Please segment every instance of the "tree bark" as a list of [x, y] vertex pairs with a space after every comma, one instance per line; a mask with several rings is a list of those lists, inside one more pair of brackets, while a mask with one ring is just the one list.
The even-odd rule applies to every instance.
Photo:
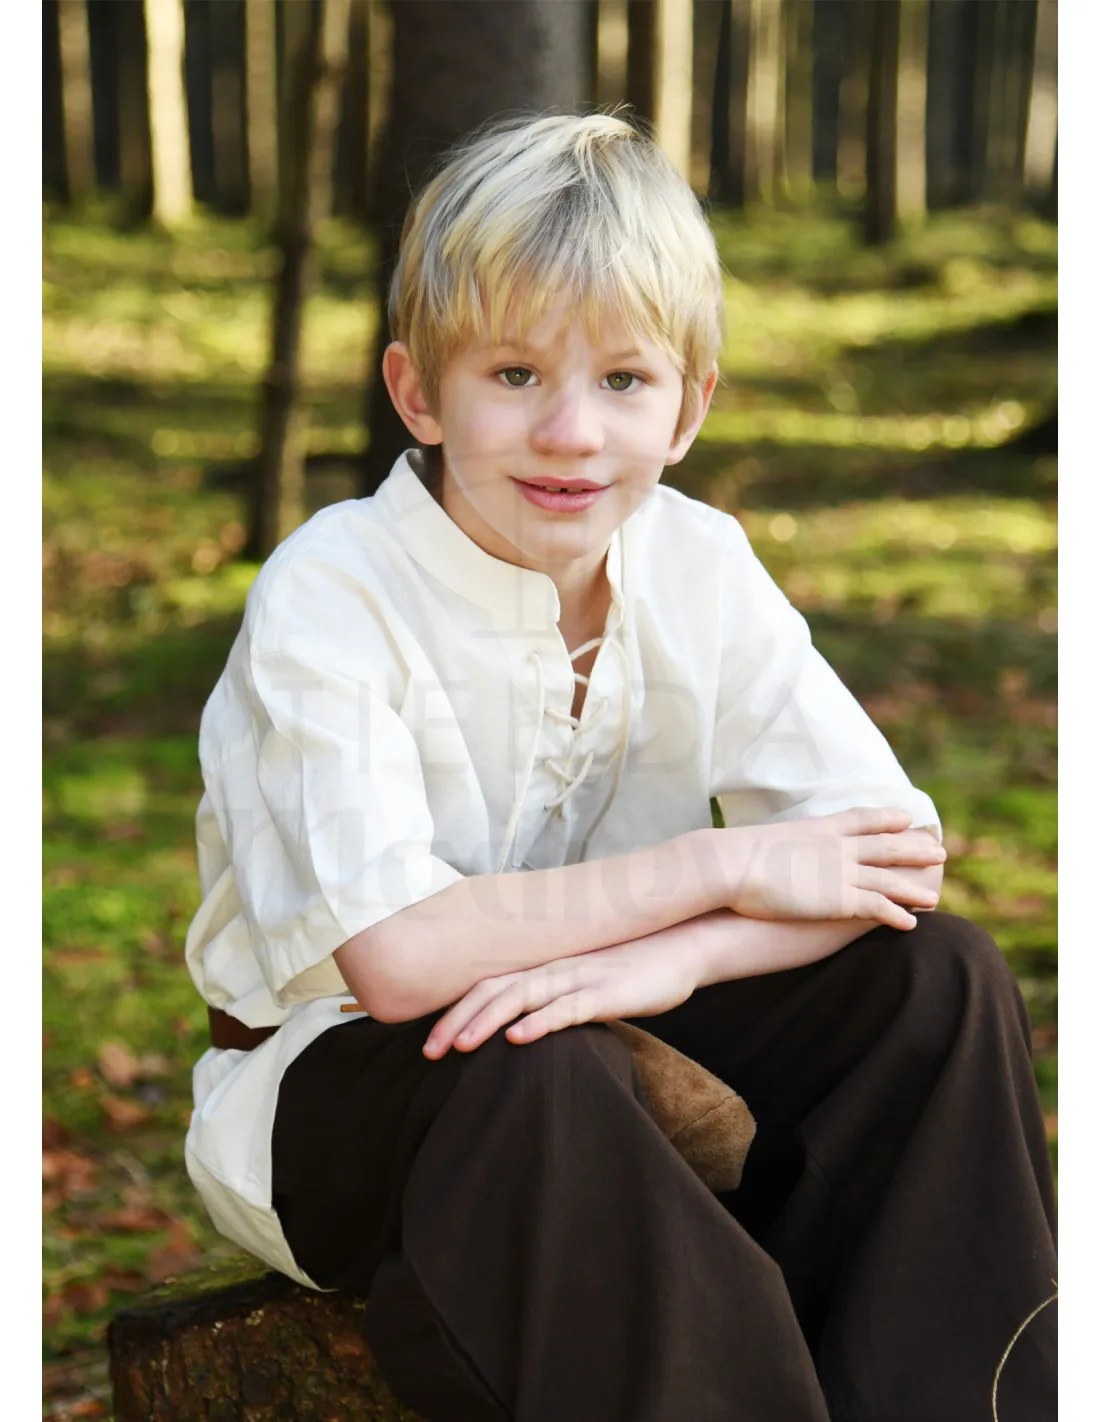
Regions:
[[347, 1294], [310, 1292], [244, 1256], [165, 1285], [134, 1306], [121, 1310], [107, 1328], [114, 1422], [212, 1422], [246, 1417], [254, 1422], [419, 1422], [416, 1416], [393, 1399], [361, 1334], [359, 1320], [363, 1302]]
[[900, 0], [876, 0], [872, 10], [873, 17], [869, 97], [867, 115], [867, 187], [862, 215], [863, 237], [868, 245], [884, 243], [894, 235], [897, 207], [897, 137]]
[[654, 100], [655, 137], [658, 145], [685, 179], [690, 179], [693, 76], [693, 13], [692, 0], [655, 0], [656, 14]]
[[597, 0], [597, 31], [595, 89], [595, 101], [600, 108], [606, 109], [627, 102], [627, 63], [628, 39], [627, 0]]
[[369, 219], [378, 220], [381, 216], [381, 184], [383, 180], [383, 150], [389, 118], [393, 85], [393, 30], [392, 13], [388, 0], [368, 0], [368, 53], [369, 67], [368, 92], [367, 173], [367, 210]]
[[691, 133], [690, 181], [694, 191], [701, 196], [710, 193], [712, 186], [712, 164], [715, 98], [719, 55], [719, 37], [728, 0], [695, 0], [693, 15]]
[[184, 24], [182, 0], [144, 0], [147, 41], [149, 120], [153, 175], [153, 217], [158, 224], [170, 230], [187, 221], [191, 217], [192, 197], [189, 139], [183, 78]]
[[279, 183], [278, 142], [277, 67], [275, 0], [245, 0], [247, 153], [250, 210], [271, 221], [277, 210]]
[[433, 160], [449, 145], [495, 114], [506, 112], [572, 111], [585, 95], [586, 6], [579, 0], [395, 0], [393, 7], [393, 85], [390, 121], [385, 140], [379, 145], [378, 198], [381, 260], [377, 274], [381, 318], [371, 359], [367, 422], [370, 440], [361, 493], [370, 495], [388, 474], [396, 457], [414, 442], [393, 408], [379, 373], [382, 353], [391, 339], [384, 305], [409, 193], [421, 185]]
[[333, 211], [338, 215], [364, 221], [367, 214], [367, 159], [370, 105], [369, 90], [369, 17], [368, 0], [351, 0], [349, 22], [348, 67], [342, 90], [335, 154]]
[[93, 195], [95, 185], [94, 138], [89, 31], [86, 0], [60, 0], [57, 15], [60, 57], [65, 185], [68, 202], [78, 205]]
[[846, 0], [846, 60], [839, 93], [837, 165], [837, 187], [841, 196], [853, 200], [865, 199], [868, 179], [868, 112], [870, 97], [872, 34], [877, 0]]
[[813, 8], [813, 176], [815, 181], [835, 184], [837, 171], [840, 83], [844, 65], [846, 16], [843, 0], [815, 0]]
[[750, 55], [751, 18], [750, 0], [724, 0], [718, 39], [718, 55], [716, 65], [712, 141], [712, 195], [725, 204], [738, 208], [743, 207], [746, 195], [745, 177], [746, 161], [748, 79]]
[[924, 218], [927, 208], [926, 134], [928, 43], [928, 0], [901, 0], [899, 16], [899, 52], [897, 82], [897, 114], [896, 157], [897, 179], [896, 206], [899, 220], [912, 224]]
[[243, 0], [216, 0], [211, 9], [211, 116], [214, 176], [218, 207], [222, 210], [237, 216], [243, 214], [248, 208], [247, 179], [247, 134], [244, 85], [245, 59], [244, 11]]
[[112, 7], [116, 49], [116, 101], [115, 108], [118, 160], [118, 179], [124, 223], [146, 219], [152, 210], [153, 180], [151, 157], [147, 46], [144, 6], [132, 3]]
[[814, 0], [786, 0], [783, 16], [785, 63], [785, 90], [784, 141], [782, 155], [783, 189], [791, 200], [799, 204], [809, 202], [813, 187], [813, 79], [814, 63], [813, 40]]
[[782, 44], [782, 17], [781, 0], [751, 0], [751, 17], [750, 66], [748, 80], [745, 180], [746, 193], [767, 203], [774, 201], [777, 177], [780, 173], [784, 141], [785, 89], [785, 68]]
[[657, 26], [655, 0], [628, 0], [627, 98], [628, 103], [639, 117], [653, 124], [656, 108], [656, 60]]
[[1048, 197], [1053, 187], [1057, 134], [1057, 0], [1039, 0], [1033, 63], [1030, 84], [1023, 163], [1023, 175], [1025, 191], [1030, 199], [1042, 201]]
[[315, 281], [315, 233], [330, 205], [333, 150], [339, 91], [347, 58], [349, 0], [323, 0], [314, 23], [306, 26], [288, 60], [287, 149], [288, 166], [277, 228], [277, 241], [282, 261], [275, 292], [271, 360], [263, 389], [261, 421], [261, 450], [254, 474], [249, 524], [248, 556], [265, 559], [304, 519], [304, 479], [307, 414], [301, 383], [300, 355], [305, 303]]

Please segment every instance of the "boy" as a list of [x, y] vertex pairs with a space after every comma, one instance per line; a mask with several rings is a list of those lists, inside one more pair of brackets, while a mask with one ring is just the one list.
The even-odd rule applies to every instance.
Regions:
[[[763, 571], [734, 519], [658, 484], [689, 447], [713, 393], [722, 329], [722, 279], [712, 238], [693, 195], [649, 141], [619, 119], [601, 115], [511, 122], [483, 132], [454, 153], [412, 205], [391, 290], [386, 386], [419, 449], [401, 458], [375, 497], [327, 508], [275, 551], [250, 593], [241, 633], [204, 714], [200, 744], [206, 789], [197, 824], [204, 900], [188, 939], [188, 962], [217, 1030], [197, 1069], [187, 1165], [219, 1229], [294, 1278], [366, 1293], [365, 1333], [393, 1390], [428, 1420], [519, 1418], [519, 1422], [810, 1422], [961, 1422], [986, 1415], [999, 1362], [1017, 1327], [1050, 1292], [1052, 1188], [1020, 997], [996, 947], [975, 927], [934, 909], [944, 861], [935, 809], [810, 643], [806, 625]], [[713, 1195], [657, 1128], [613, 1019], [633, 1020], [740, 1091], [758, 1122], [740, 1189]], [[1001, 1418], [1054, 1419], [1049, 1309], [1024, 1330], [999, 1380]], [[710, 796], [718, 796], [727, 829], [711, 828]]]

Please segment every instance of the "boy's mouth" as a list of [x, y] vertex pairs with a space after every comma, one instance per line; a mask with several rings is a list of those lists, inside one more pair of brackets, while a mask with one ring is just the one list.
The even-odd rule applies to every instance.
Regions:
[[554, 492], [561, 492], [574, 493], [592, 490], [597, 490], [605, 487], [593, 481], [582, 479], [571, 480], [567, 479], [538, 479], [540, 480], [516, 481], [525, 484], [529, 487], [539, 488]]
[[539, 508], [549, 511], [566, 513], [579, 512], [591, 506], [609, 486], [598, 484], [588, 480], [558, 481], [523, 481], [518, 479], [514, 481], [525, 499]]

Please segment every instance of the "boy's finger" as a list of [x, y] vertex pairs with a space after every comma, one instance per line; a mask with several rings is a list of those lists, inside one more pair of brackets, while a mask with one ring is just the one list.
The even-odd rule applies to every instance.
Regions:
[[858, 890], [858, 907], [856, 917], [899, 929], [904, 931], [916, 926], [917, 920], [911, 913], [882, 894], [867, 890]]
[[855, 807], [825, 818], [833, 819], [840, 833], [847, 835], [869, 835], [901, 832], [910, 825], [913, 816], [899, 807]]
[[920, 831], [911, 831], [892, 834], [861, 835], [856, 850], [860, 864], [880, 866], [903, 865], [922, 867], [946, 862], [946, 851], [932, 837]]
[[593, 1007], [588, 993], [582, 989], [556, 998], [537, 1011], [530, 1014], [508, 1028], [506, 1035], [510, 1041], [517, 1043], [529, 1043], [551, 1032], [592, 1020]]
[[856, 877], [857, 886], [861, 889], [879, 893], [896, 903], [931, 908], [938, 903], [939, 895], [932, 887], [914, 882], [903, 874], [896, 873], [889, 869], [865, 865], [860, 867]]

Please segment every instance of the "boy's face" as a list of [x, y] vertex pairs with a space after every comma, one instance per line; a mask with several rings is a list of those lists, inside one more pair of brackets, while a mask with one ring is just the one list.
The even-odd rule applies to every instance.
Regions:
[[[683, 432], [675, 435], [683, 396], [682, 377], [664, 351], [606, 323], [594, 341], [561, 299], [520, 344], [469, 345], [450, 361], [441, 378], [436, 413], [427, 412], [403, 345], [387, 350], [386, 380], [399, 411], [421, 443], [442, 443], [444, 458], [443, 507], [465, 532], [494, 557], [549, 573], [562, 573], [573, 564], [578, 575], [600, 564], [613, 533], [654, 489], [665, 466], [682, 458], [703, 419], [717, 375], [712, 373]], [[585, 481], [597, 489], [582, 507], [549, 507], [525, 486]]]

